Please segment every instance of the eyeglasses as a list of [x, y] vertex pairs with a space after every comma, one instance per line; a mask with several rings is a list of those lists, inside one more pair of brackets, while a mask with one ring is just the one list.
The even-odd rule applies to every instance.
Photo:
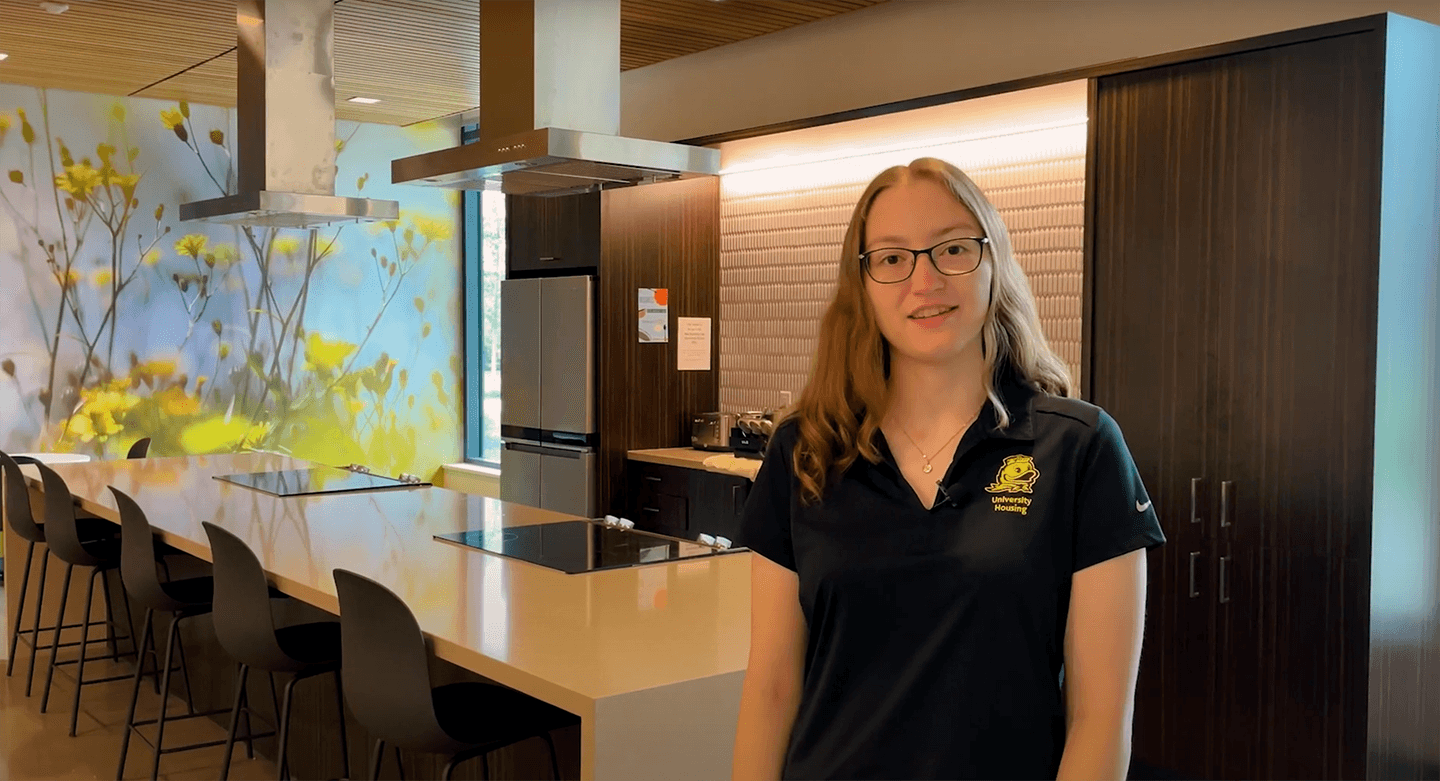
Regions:
[[986, 237], [968, 237], [948, 240], [927, 249], [881, 248], [861, 253], [859, 258], [868, 275], [876, 282], [882, 284], [895, 284], [908, 280], [913, 274], [919, 254], [927, 255], [938, 272], [947, 276], [966, 275], [978, 268], [985, 246], [990, 242]]

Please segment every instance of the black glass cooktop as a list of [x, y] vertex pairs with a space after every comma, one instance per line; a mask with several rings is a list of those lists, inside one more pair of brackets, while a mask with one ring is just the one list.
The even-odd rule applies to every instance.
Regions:
[[216, 475], [215, 479], [233, 483], [277, 496], [290, 496], [411, 487], [428, 484], [409, 483], [383, 476], [330, 467], [296, 470], [285, 470], [244, 474]]
[[437, 539], [540, 565], [572, 574], [644, 564], [697, 558], [739, 551], [744, 549], [717, 549], [704, 544], [633, 529], [618, 529], [597, 521], [578, 520], [498, 529], [435, 535]]

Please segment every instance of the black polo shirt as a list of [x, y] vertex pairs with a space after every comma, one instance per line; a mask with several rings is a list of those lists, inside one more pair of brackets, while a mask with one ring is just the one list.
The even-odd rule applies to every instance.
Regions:
[[1060, 680], [1072, 573], [1133, 550], [1160, 546], [1165, 539], [1119, 428], [1111, 417], [1094, 405], [1006, 383], [1001, 392], [1013, 422], [1002, 432], [990, 402], [959, 442], [933, 509], [926, 509], [900, 472], [882, 434], [877, 437], [882, 460], [874, 465], [862, 458], [827, 486], [822, 502], [802, 507], [791, 459], [799, 428], [792, 420], [779, 427], [753, 486], [736, 543], [798, 573], [801, 605], [809, 630], [801, 701], [786, 753], [783, 779], [871, 779], [1056, 778], [1066, 734]]

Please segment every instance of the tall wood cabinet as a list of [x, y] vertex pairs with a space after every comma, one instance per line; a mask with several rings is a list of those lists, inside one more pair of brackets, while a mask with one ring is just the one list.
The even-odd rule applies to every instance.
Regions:
[[[1417, 440], [1434, 454], [1437, 395], [1388, 395], [1397, 359], [1434, 385], [1437, 350], [1436, 273], [1440, 215], [1436, 128], [1393, 126], [1398, 108], [1433, 118], [1440, 96], [1436, 62], [1440, 28], [1383, 15], [1093, 80], [1087, 375], [1089, 398], [1117, 418], [1155, 502], [1169, 543], [1151, 559], [1146, 634], [1138, 686], [1133, 745], [1136, 777], [1231, 778], [1359, 778], [1380, 773], [1387, 739], [1379, 732], [1372, 676], [1372, 580], [1387, 526], [1408, 522], [1383, 511], [1380, 497], [1388, 488], [1420, 493], [1431, 525], [1438, 523], [1434, 466], [1402, 465], [1403, 476], [1381, 471], [1376, 459], [1412, 426], [1431, 432]], [[1429, 191], [1412, 167], [1429, 162]]]

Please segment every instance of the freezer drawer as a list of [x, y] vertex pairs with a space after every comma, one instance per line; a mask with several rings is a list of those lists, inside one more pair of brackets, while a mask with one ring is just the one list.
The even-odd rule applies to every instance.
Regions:
[[595, 517], [598, 500], [598, 462], [595, 450], [558, 448], [528, 442], [506, 441], [502, 453], [501, 500], [590, 518]]
[[541, 482], [542, 455], [531, 448], [507, 442], [503, 447], [501, 457], [500, 496], [502, 501], [534, 507], [541, 506], [540, 486]]
[[596, 453], [588, 451], [555, 451], [542, 456], [540, 499], [542, 508], [589, 518], [595, 517], [598, 482], [596, 478]]

